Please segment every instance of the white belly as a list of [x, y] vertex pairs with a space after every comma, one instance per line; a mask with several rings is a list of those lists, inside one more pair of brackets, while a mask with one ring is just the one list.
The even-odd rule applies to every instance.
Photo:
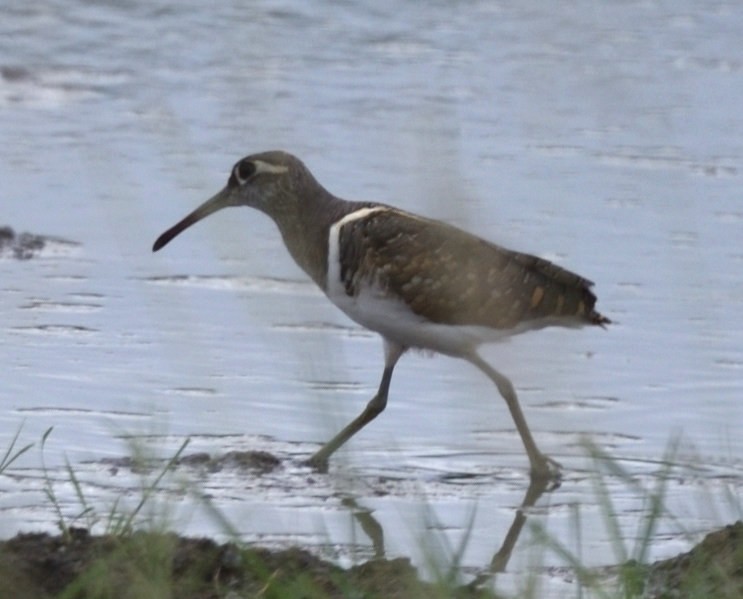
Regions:
[[511, 335], [516, 331], [501, 331], [488, 327], [473, 325], [446, 325], [433, 323], [411, 311], [402, 301], [384, 296], [372, 288], [366, 288], [356, 297], [348, 296], [340, 284], [329, 289], [327, 295], [332, 302], [353, 320], [363, 326], [404, 347], [430, 350], [448, 355], [459, 356], [470, 353], [482, 343], [497, 341]]

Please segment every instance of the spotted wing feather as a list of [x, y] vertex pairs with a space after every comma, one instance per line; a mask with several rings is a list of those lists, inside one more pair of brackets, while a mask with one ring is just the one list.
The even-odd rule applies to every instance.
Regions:
[[610, 321], [593, 310], [597, 298], [590, 290], [591, 282], [544, 259], [500, 247], [449, 225], [390, 208], [374, 212], [344, 225], [339, 234], [342, 281], [347, 295], [357, 295], [364, 285], [372, 283], [387, 294], [401, 298], [415, 313], [435, 323], [458, 325], [480, 325], [501, 329], [510, 329], [526, 321], [543, 319], [556, 324], [560, 321], [603, 325]]

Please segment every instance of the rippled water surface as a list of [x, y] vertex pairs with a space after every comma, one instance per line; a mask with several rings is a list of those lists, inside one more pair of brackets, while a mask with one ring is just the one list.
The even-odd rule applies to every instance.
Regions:
[[[28, 261], [0, 253], [0, 455], [22, 424], [20, 443], [37, 443], [0, 478], [0, 534], [56, 526], [45, 492], [39, 438], [51, 426], [43, 456], [63, 508], [70, 517], [82, 510], [65, 466], [68, 460], [91, 501], [104, 512], [118, 496], [135, 503], [142, 475], [116, 463], [136, 447], [167, 458], [189, 437], [186, 453], [265, 450], [282, 459], [281, 468], [265, 476], [227, 467], [215, 473], [183, 467], [163, 497], [177, 529], [192, 534], [226, 534], [189, 489], [199, 488], [246, 540], [320, 547], [344, 563], [372, 555], [375, 549], [357, 515], [370, 513], [385, 531], [385, 552], [426, 564], [425, 548], [447, 540], [455, 547], [473, 523], [463, 563], [470, 574], [490, 564], [527, 491], [527, 461], [504, 404], [481, 374], [459, 360], [411, 354], [399, 362], [386, 412], [337, 456], [329, 477], [310, 474], [300, 462], [365, 405], [381, 377], [382, 343], [339, 313], [291, 262], [271, 221], [248, 209], [222, 212], [188, 231], [156, 255], [149, 250], [156, 236], [225, 184], [231, 165], [245, 154], [279, 147], [299, 155], [327, 187], [342, 197], [383, 201], [451, 222], [502, 244], [541, 255], [595, 280], [600, 310], [617, 323], [608, 330], [545, 330], [485, 349], [488, 359], [513, 379], [538, 444], [566, 467], [563, 487], [538, 499], [530, 518], [594, 566], [618, 562], [581, 441], [586, 436], [611, 455], [639, 487], [654, 488], [672, 438], [681, 436], [665, 500], [677, 519], [663, 518], [654, 534], [652, 559], [687, 549], [692, 535], [734, 520], [743, 478], [743, 224], [742, 175], [743, 9], [735, 2], [575, 2], [552, 7], [538, 3], [259, 2], [93, 3], [63, 0], [5, 7], [0, 27], [0, 226], [58, 237]], [[631, 548], [646, 506], [639, 491], [612, 474], [605, 479], [624, 541]], [[535, 559], [526, 532], [499, 584], [511, 590]], [[546, 595], [573, 589], [556, 554], [539, 558]]]

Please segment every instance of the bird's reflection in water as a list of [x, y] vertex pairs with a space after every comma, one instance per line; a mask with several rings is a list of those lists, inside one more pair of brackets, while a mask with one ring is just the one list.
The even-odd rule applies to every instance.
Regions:
[[559, 485], [543, 479], [532, 478], [521, 505], [517, 510], [513, 521], [507, 532], [501, 545], [492, 558], [489, 568], [480, 574], [469, 584], [473, 587], [479, 587], [491, 580], [497, 574], [505, 571], [515, 546], [526, 522], [528, 510], [533, 507], [542, 495], [547, 491], [555, 490]]
[[[505, 571], [509, 562], [510, 558], [526, 522], [529, 509], [535, 505], [542, 495], [546, 492], [555, 490], [560, 484], [553, 481], [532, 477], [523, 499], [506, 534], [502, 543], [493, 556], [488, 566], [470, 582], [468, 586], [478, 588], [490, 582], [497, 574]], [[373, 515], [373, 511], [360, 505], [352, 496], [346, 496], [342, 501], [343, 505], [351, 510], [352, 514], [372, 543], [375, 559], [386, 559], [385, 551], [384, 529], [377, 519]]]

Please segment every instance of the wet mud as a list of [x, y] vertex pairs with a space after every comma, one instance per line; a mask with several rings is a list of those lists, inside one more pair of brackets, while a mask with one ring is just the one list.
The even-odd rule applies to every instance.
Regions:
[[208, 539], [194, 539], [179, 537], [173, 534], [139, 533], [124, 537], [92, 536], [84, 529], [70, 529], [68, 536], [50, 536], [46, 534], [22, 534], [0, 544], [0, 578], [3, 582], [0, 597], [23, 599], [54, 597], [62, 592], [71, 597], [177, 597], [185, 599], [207, 599], [227, 597], [320, 597], [327, 598], [364, 597], [373, 598], [496, 597], [489, 592], [462, 586], [444, 594], [434, 584], [422, 581], [407, 559], [376, 560], [344, 570], [299, 548], [275, 551], [255, 547], [243, 548], [231, 543], [219, 545]]
[[59, 247], [72, 248], [80, 245], [75, 242], [57, 237], [34, 234], [26, 232], [20, 233], [16, 233], [14, 229], [9, 226], [0, 226], [0, 259], [5, 258], [10, 258], [20, 260], [28, 260], [37, 257], [45, 250], [55, 246]]
[[[466, 584], [438, 583], [424, 580], [408, 558], [386, 556], [383, 530], [370, 511], [354, 504], [351, 498], [343, 500], [374, 544], [374, 558], [346, 569], [301, 547], [269, 548], [237, 542], [218, 543], [208, 538], [191, 538], [164, 531], [130, 531], [125, 534], [94, 535], [84, 527], [69, 527], [56, 536], [45, 533], [21, 533], [0, 544], [0, 598], [91, 597], [129, 597], [168, 596], [189, 598], [282, 597], [347, 597], [374, 598], [497, 597], [489, 584], [499, 573], [507, 571], [511, 552], [526, 521], [528, 511], [546, 491], [545, 485], [531, 484], [500, 548], [494, 555], [489, 567]], [[649, 565], [630, 563], [594, 570], [591, 584], [612, 589], [620, 577], [635, 596], [663, 599], [673, 597], [706, 596], [720, 598], [743, 597], [743, 523], [739, 522], [711, 533], [689, 552]], [[166, 467], [210, 473], [225, 471], [258, 475], [273, 472], [280, 464], [280, 459], [267, 451], [231, 451], [215, 457], [206, 452], [184, 453]], [[112, 471], [153, 472], [168, 464], [163, 460], [143, 461], [127, 458], [100, 460]]]
[[[155, 596], [153, 590], [163, 596], [199, 599], [230, 597], [362, 597], [367, 598], [498, 597], [478, 584], [448, 586], [422, 581], [408, 559], [376, 559], [347, 569], [343, 569], [300, 548], [274, 551], [258, 547], [242, 547], [232, 543], [218, 544], [209, 539], [184, 538], [171, 533], [138, 532], [123, 536], [92, 536], [86, 529], [72, 528], [63, 535], [52, 536], [45, 533], [21, 534], [0, 544], [0, 597], [24, 599], [54, 597], [63, 592], [70, 597], [113, 597]], [[743, 523], [739, 522], [710, 534], [690, 552], [646, 567], [630, 564], [620, 567], [625, 571], [633, 569], [637, 596], [656, 598], [703, 596], [721, 598], [743, 597]]]

